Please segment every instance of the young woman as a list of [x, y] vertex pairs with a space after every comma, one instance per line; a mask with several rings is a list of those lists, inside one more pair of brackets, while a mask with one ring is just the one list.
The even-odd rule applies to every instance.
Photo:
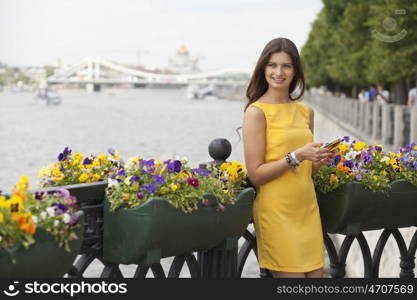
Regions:
[[296, 47], [289, 39], [278, 38], [271, 41], [265, 46], [255, 68], [247, 90], [248, 103], [245, 109], [243, 125], [243, 133], [245, 160], [249, 179], [257, 188], [257, 196], [254, 204], [253, 217], [257, 238], [258, 259], [261, 268], [269, 269], [275, 277], [321, 277], [324, 260], [323, 237], [321, 222], [312, 178], [312, 174], [318, 170], [322, 164], [330, 163], [335, 154], [329, 150], [319, 147], [323, 144], [313, 142], [313, 110], [306, 105], [295, 100], [300, 99], [304, 92], [304, 77], [299, 55]]

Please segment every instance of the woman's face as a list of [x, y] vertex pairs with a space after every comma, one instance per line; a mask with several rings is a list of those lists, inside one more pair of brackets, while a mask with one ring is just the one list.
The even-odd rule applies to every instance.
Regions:
[[287, 53], [283, 52], [278, 52], [272, 54], [270, 58], [265, 67], [265, 77], [268, 84], [270, 88], [288, 89], [291, 82], [294, 77], [295, 73], [291, 58]]

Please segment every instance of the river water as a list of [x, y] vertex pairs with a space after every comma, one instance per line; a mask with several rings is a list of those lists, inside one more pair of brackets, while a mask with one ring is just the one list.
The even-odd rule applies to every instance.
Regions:
[[[37, 182], [37, 173], [40, 168], [56, 161], [57, 155], [67, 146], [73, 150], [88, 154], [98, 154], [106, 152], [109, 147], [117, 149], [122, 157], [126, 158], [138, 155], [147, 158], [155, 157], [165, 159], [176, 155], [188, 158], [191, 167], [211, 160], [208, 151], [208, 145], [214, 138], [226, 138], [232, 143], [232, 153], [229, 159], [243, 162], [242, 144], [235, 130], [241, 125], [244, 102], [218, 99], [202, 100], [190, 100], [185, 98], [185, 89], [105, 89], [98, 93], [88, 93], [84, 90], [59, 90], [64, 102], [59, 106], [48, 105], [35, 99], [32, 93], [22, 93], [0, 92], [0, 159], [1, 163], [0, 174], [0, 189], [7, 191], [18, 181], [21, 175], [28, 175], [33, 188]], [[316, 111], [315, 116], [315, 141], [325, 142], [347, 134]], [[243, 273], [243, 277], [259, 277], [259, 271], [255, 256], [251, 253]], [[97, 261], [84, 274], [89, 277], [98, 277], [103, 267]], [[135, 270], [134, 266], [122, 266], [122, 270], [125, 276], [132, 276]], [[348, 264], [361, 263], [359, 256], [355, 251], [348, 260]], [[381, 270], [383, 276], [399, 276], [390, 266], [387, 271]], [[353, 276], [361, 276], [361, 266], [349, 270]], [[166, 271], [172, 259], [164, 259], [162, 264]], [[182, 270], [181, 277], [189, 277], [188, 270]]]

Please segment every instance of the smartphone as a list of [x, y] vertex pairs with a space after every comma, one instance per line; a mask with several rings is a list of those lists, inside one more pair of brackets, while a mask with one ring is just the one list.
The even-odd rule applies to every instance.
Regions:
[[332, 150], [336, 148], [343, 140], [344, 139], [339, 138], [329, 143], [324, 145], [324, 146], [321, 147], [326, 148], [329, 150]]

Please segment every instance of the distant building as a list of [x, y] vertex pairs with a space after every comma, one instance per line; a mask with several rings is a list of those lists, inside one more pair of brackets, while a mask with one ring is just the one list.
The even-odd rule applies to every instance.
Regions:
[[190, 53], [186, 47], [182, 45], [178, 50], [175, 56], [169, 59], [169, 69], [178, 74], [194, 73], [198, 73], [200, 71], [198, 67], [198, 58], [196, 57], [191, 57]]

